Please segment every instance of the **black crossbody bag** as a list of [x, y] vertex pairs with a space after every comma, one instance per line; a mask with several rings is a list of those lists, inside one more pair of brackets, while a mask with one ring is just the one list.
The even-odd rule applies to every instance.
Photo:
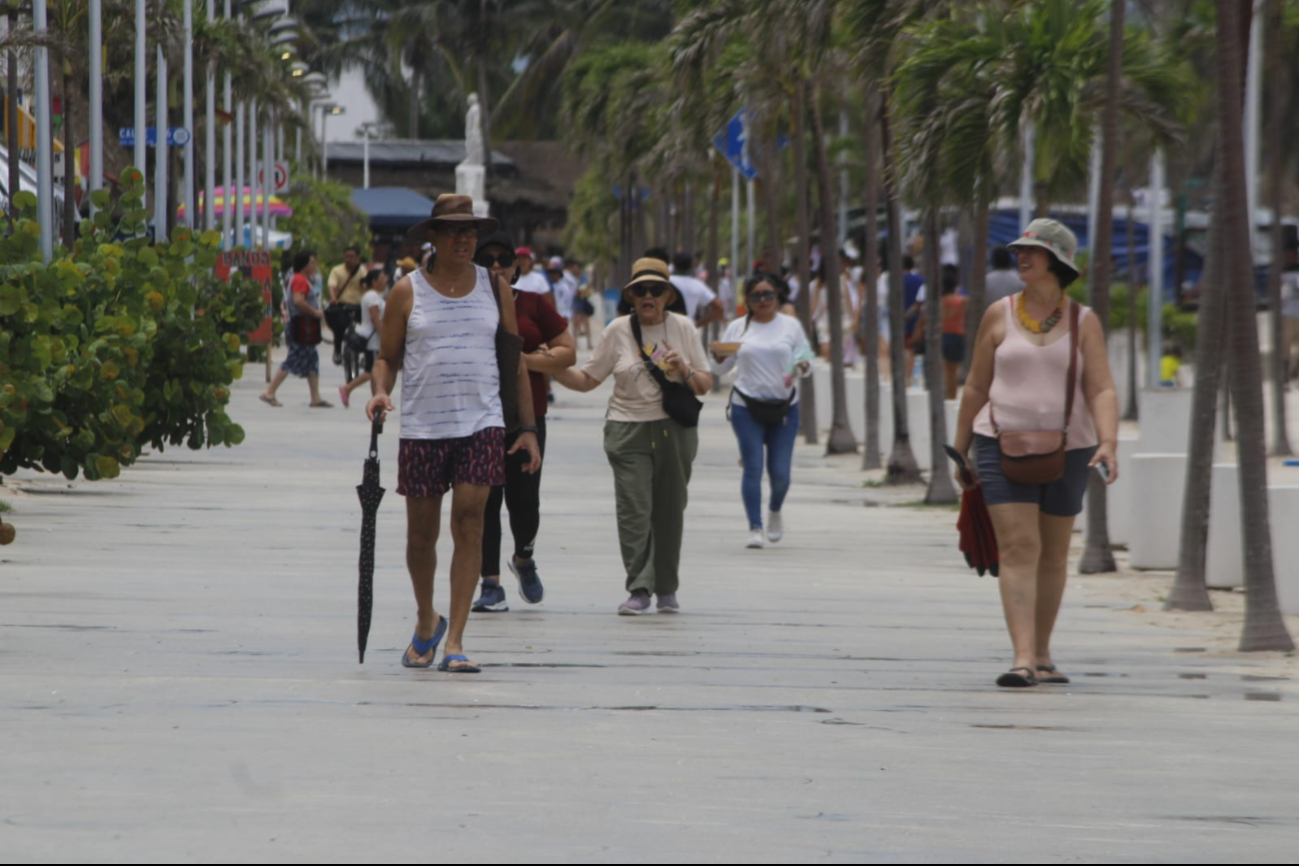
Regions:
[[637, 316], [633, 313], [630, 318], [634, 338], [643, 361], [662, 391], [662, 406], [669, 416], [684, 427], [697, 427], [703, 404], [687, 385], [670, 380], [645, 352], [641, 328]]

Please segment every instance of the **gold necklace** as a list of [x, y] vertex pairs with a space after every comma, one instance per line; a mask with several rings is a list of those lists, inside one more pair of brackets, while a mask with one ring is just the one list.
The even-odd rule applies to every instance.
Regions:
[[1027, 330], [1035, 334], [1045, 334], [1052, 330], [1062, 318], [1063, 311], [1064, 293], [1061, 294], [1061, 298], [1052, 314], [1040, 321], [1033, 319], [1027, 311], [1025, 292], [1021, 292], [1016, 303], [1016, 311], [1018, 319]]

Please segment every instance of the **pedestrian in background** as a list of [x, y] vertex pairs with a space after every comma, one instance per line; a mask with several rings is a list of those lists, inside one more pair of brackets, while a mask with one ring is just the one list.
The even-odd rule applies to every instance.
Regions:
[[[494, 486], [485, 505], [480, 594], [471, 609], [477, 612], [502, 612], [510, 609], [500, 582], [502, 541], [501, 504], [508, 506], [510, 527], [513, 543], [507, 566], [518, 582], [519, 594], [527, 604], [538, 604], [544, 599], [544, 589], [534, 557], [540, 525], [540, 496], [541, 470], [529, 471], [529, 455], [520, 451], [505, 458], [505, 484]], [[576, 361], [576, 353], [566, 320], [538, 294], [514, 291], [515, 312], [531, 389], [539, 454], [544, 462], [546, 442], [547, 375], [572, 366]], [[518, 274], [511, 238], [506, 232], [498, 231], [481, 239], [474, 263], [489, 270], [498, 282], [511, 286]], [[504, 443], [508, 452], [514, 445], [518, 434], [508, 434]]]
[[1006, 247], [998, 246], [992, 250], [990, 259], [991, 269], [985, 274], [985, 291], [986, 303], [990, 306], [997, 301], [1009, 297], [1022, 291], [1024, 287], [1016, 271], [1014, 257]]
[[965, 322], [969, 297], [958, 293], [959, 283], [959, 272], [956, 266], [943, 264], [941, 278], [942, 282], [941, 321], [941, 346], [944, 368], [945, 399], [956, 400], [959, 369], [964, 360], [965, 352]]
[[303, 250], [294, 257], [294, 275], [291, 279], [286, 300], [289, 317], [284, 333], [288, 354], [272, 381], [259, 399], [263, 402], [274, 407], [282, 406], [276, 396], [278, 389], [290, 374], [308, 380], [311, 408], [329, 408], [333, 405], [322, 399], [319, 393], [319, 360], [317, 347], [321, 340], [321, 326], [324, 316], [321, 306], [321, 290], [319, 281], [311, 279], [317, 274], [317, 263], [314, 251]]
[[373, 368], [380, 346], [383, 312], [389, 287], [387, 274], [382, 267], [372, 267], [362, 281], [364, 292], [361, 299], [361, 320], [353, 332], [356, 339], [365, 343], [362, 355], [362, 371], [350, 382], [339, 388], [340, 399], [345, 409], [350, 406], [350, 395], [357, 388], [371, 381]]
[[362, 281], [366, 274], [363, 264], [359, 247], [350, 246], [345, 249], [343, 262], [332, 269], [327, 280], [329, 303], [326, 313], [326, 320], [333, 336], [333, 362], [336, 366], [342, 364], [342, 352], [345, 336], [352, 325], [361, 322], [360, 303], [363, 292]]
[[1091, 311], [1066, 297], [1066, 290], [1080, 275], [1074, 259], [1078, 241], [1068, 228], [1053, 220], [1037, 219], [1013, 245], [1025, 291], [992, 304], [981, 323], [961, 404], [954, 447], [975, 471], [971, 482], [957, 472], [958, 484], [982, 486], [1000, 553], [1000, 592], [1015, 655], [1012, 668], [996, 680], [1000, 687], [1020, 687], [1069, 681], [1053, 664], [1050, 643], [1065, 587], [1068, 555], [1075, 517], [1081, 510], [1090, 470], [1103, 464], [1109, 483], [1117, 479], [1118, 403], [1101, 326]]
[[629, 598], [617, 609], [620, 616], [651, 613], [650, 597], [655, 594], [659, 613], [677, 613], [681, 546], [689, 480], [698, 445], [697, 429], [674, 420], [664, 408], [664, 392], [647, 366], [652, 363], [671, 382], [685, 385], [696, 395], [706, 393], [712, 386], [707, 357], [690, 318], [668, 311], [676, 296], [665, 262], [648, 257], [637, 260], [622, 296], [631, 314], [615, 319], [606, 327], [591, 359], [581, 368], [568, 368], [554, 376], [557, 382], [575, 391], [591, 391], [612, 374], [615, 384], [606, 416], [603, 445], [614, 475], [617, 524]]
[[780, 312], [780, 307], [787, 301], [789, 290], [782, 278], [766, 272], [752, 275], [742, 289], [747, 315], [730, 323], [719, 342], [712, 345], [719, 375], [737, 369], [727, 411], [739, 447], [743, 470], [741, 492], [749, 528], [747, 548], [764, 547], [764, 527], [761, 509], [762, 478], [765, 465], [771, 491], [765, 529], [765, 541], [779, 542], [783, 536], [782, 507], [791, 482], [792, 457], [799, 428], [799, 406], [795, 378], [808, 375], [813, 354], [799, 320]]

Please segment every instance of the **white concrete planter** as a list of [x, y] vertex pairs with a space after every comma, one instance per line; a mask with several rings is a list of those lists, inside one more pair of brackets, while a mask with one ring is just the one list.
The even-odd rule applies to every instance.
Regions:
[[1176, 568], [1179, 550], [1181, 507], [1184, 489], [1187, 457], [1182, 454], [1161, 454], [1143, 453], [1132, 456], [1130, 473], [1132, 483], [1130, 561], [1133, 568], [1162, 570]]
[[[1212, 469], [1210, 509], [1206, 562], [1206, 584], [1213, 588], [1229, 588], [1242, 586], [1244, 582], [1240, 512], [1238, 468], [1236, 464], [1215, 464]], [[1273, 528], [1278, 525], [1274, 517], [1272, 522]]]
[[1295, 531], [1299, 524], [1299, 484], [1269, 487], [1269, 508], [1274, 564], [1274, 571], [1281, 610], [1286, 615], [1299, 615], [1299, 531]]

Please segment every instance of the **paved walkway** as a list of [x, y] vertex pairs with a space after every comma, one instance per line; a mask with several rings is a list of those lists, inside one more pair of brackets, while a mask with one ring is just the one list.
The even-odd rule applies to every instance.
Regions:
[[256, 403], [262, 371], [250, 366], [231, 407], [250, 435], [237, 450], [153, 454], [114, 482], [75, 483], [28, 474], [12, 499], [20, 535], [0, 567], [0, 861], [691, 861], [1287, 861], [1299, 850], [1295, 744], [1299, 697], [1289, 681], [1264, 680], [1268, 663], [1199, 652], [1213, 636], [1200, 627], [1152, 628], [1110, 578], [1073, 582], [1061, 620], [1056, 657], [1076, 684], [1008, 693], [990, 685], [1010, 659], [994, 582], [973, 578], [955, 554], [952, 512], [882, 505], [885, 493], [862, 487], [855, 457], [825, 460], [815, 448], [799, 450], [784, 543], [747, 552], [734, 444], [715, 399], [707, 407], [691, 494], [680, 617], [617, 618], [623, 596], [609, 472], [599, 443], [605, 389], [583, 397], [564, 392], [552, 417], [539, 556], [547, 602], [529, 609], [509, 585], [511, 613], [472, 619], [467, 649], [487, 670], [475, 678], [400, 668], [414, 613], [403, 563], [404, 514], [395, 487], [396, 424], [381, 443], [388, 497], [381, 512], [375, 619], [366, 665], [355, 661], [356, 493], [368, 432], [360, 410], [309, 411], [302, 383], [286, 383], [279, 411]]

